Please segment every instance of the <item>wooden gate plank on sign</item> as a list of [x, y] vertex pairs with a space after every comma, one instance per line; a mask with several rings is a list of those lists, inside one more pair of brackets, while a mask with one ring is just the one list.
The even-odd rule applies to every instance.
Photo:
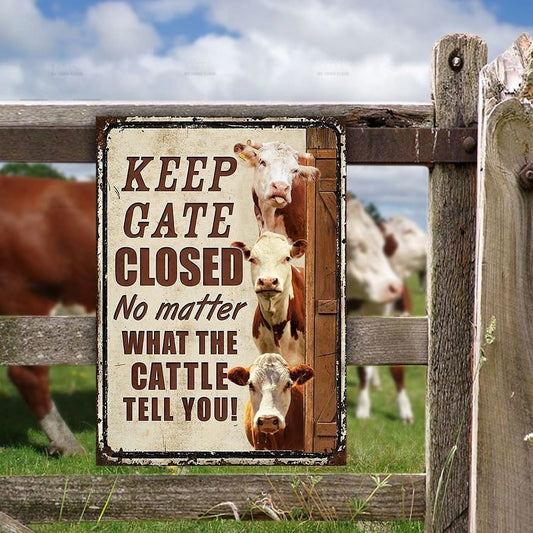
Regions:
[[[340, 430], [343, 422], [340, 417], [343, 408], [341, 384], [344, 380], [343, 367], [339, 359], [340, 339], [339, 325], [341, 320], [340, 291], [340, 258], [339, 253], [338, 212], [340, 183], [337, 174], [337, 133], [329, 127], [309, 128], [307, 135], [307, 151], [314, 156], [314, 165], [320, 170], [321, 176], [317, 182], [310, 184], [308, 190], [307, 229], [308, 241], [312, 241], [306, 257], [306, 272], [307, 330], [306, 343], [309, 360], [319, 378], [312, 381], [307, 393], [306, 404], [306, 428], [313, 428], [312, 434], [306, 435], [307, 447], [318, 453], [337, 451], [344, 445]], [[345, 464], [345, 451], [333, 458], [332, 463]]]
[[530, 496], [533, 478], [533, 222], [533, 46], [529, 37], [522, 34], [511, 48], [484, 68], [481, 75], [480, 172], [480, 189], [478, 202], [480, 217], [479, 245], [477, 257], [476, 318], [476, 380], [474, 384], [473, 448], [471, 531], [531, 531], [533, 516]]
[[[427, 505], [425, 526], [427, 531], [465, 531], [468, 526], [470, 452], [471, 360], [473, 341], [475, 219], [476, 164], [437, 164], [430, 173], [429, 190], [429, 292], [428, 296], [429, 342], [426, 418], [426, 436]], [[470, 35], [456, 34], [445, 36], [435, 45], [433, 59], [433, 95], [435, 103], [435, 127], [442, 128], [473, 127], [477, 122], [478, 73], [486, 61], [487, 53], [486, 46], [480, 38]]]

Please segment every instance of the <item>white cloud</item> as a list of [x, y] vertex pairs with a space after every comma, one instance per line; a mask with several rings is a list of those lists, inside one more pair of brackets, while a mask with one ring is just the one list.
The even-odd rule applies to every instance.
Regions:
[[20, 87], [24, 79], [24, 71], [21, 65], [17, 64], [9, 63], [0, 63], [0, 79], [2, 80], [2, 84], [7, 94], [16, 94]]
[[[58, 54], [55, 27], [64, 22], [46, 20], [36, 7], [35, 0], [3, 0], [7, 7], [0, 23], [8, 31], [0, 32], [0, 40], [8, 41], [14, 57], [19, 57], [26, 81], [21, 98], [95, 99], [247, 100], [292, 101], [430, 101], [430, 63], [433, 44], [442, 34], [455, 31], [476, 32], [488, 41], [493, 52], [502, 52], [523, 29], [500, 23], [476, 0], [461, 3], [450, 0], [391, 0], [384, 5], [362, 0], [309, 0], [304, 9], [299, 1], [258, 0], [252, 7], [236, 0], [188, 0], [184, 3], [161, 0], [131, 4], [124, 1], [97, 3], [90, 7], [83, 22], [66, 32], [70, 39]], [[164, 52], [158, 48], [162, 40], [156, 31], [157, 20], [168, 20], [193, 10], [201, 5], [210, 21], [238, 35], [206, 35], [191, 43], [178, 45]], [[0, 88], [0, 96], [13, 98], [16, 88], [12, 85]], [[31, 51], [36, 48], [41, 52], [36, 55]]]
[[49, 20], [44, 17], [36, 6], [34, 0], [2, 0], [2, 6], [0, 20], [0, 55], [5, 57], [11, 54], [16, 57], [27, 54], [41, 56], [51, 53], [57, 52], [57, 46], [64, 36], [69, 33], [67, 24], [61, 21]]
[[96, 38], [95, 48], [100, 59], [117, 60], [148, 54], [153, 54], [160, 43], [160, 39], [152, 26], [142, 21], [130, 5], [125, 2], [104, 2], [90, 7], [87, 13], [87, 28]]

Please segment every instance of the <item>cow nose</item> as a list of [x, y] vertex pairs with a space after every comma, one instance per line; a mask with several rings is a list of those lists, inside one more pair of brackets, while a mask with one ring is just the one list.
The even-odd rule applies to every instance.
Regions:
[[279, 195], [286, 196], [290, 189], [290, 185], [286, 183], [282, 182], [272, 182], [271, 184], [271, 188], [273, 195]]
[[278, 278], [266, 277], [262, 277], [264, 278], [258, 278], [258, 285], [260, 289], [261, 290], [268, 291], [273, 290], [277, 290], [279, 286], [279, 282]]
[[268, 433], [272, 434], [277, 432], [280, 428], [280, 422], [278, 416], [262, 416], [258, 418], [257, 424], [259, 431], [264, 433]]
[[404, 286], [400, 283], [391, 283], [388, 285], [388, 289], [391, 299], [396, 299], [400, 297], [402, 293], [403, 287]]

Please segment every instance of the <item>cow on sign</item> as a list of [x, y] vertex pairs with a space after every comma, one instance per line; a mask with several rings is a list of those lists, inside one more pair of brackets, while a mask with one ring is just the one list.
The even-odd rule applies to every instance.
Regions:
[[284, 142], [268, 142], [260, 144], [249, 141], [245, 144], [239, 143], [234, 145], [234, 152], [244, 164], [254, 169], [252, 192], [254, 204], [254, 210], [260, 234], [265, 231], [269, 231], [285, 235], [291, 243], [302, 238], [306, 238], [306, 182], [316, 180], [321, 176], [317, 168], [310, 166], [305, 166], [313, 156], [309, 154], [300, 154]]
[[[352, 199], [347, 202], [346, 211], [347, 217], [346, 254], [347, 259], [346, 276], [347, 310], [362, 316], [392, 315], [394, 303], [402, 298], [405, 293], [404, 281], [393, 271], [386, 253], [394, 253], [400, 245], [390, 238], [386, 239], [384, 233], [367, 213], [360, 201]], [[397, 390], [397, 402], [400, 420], [411, 423], [413, 419], [412, 409], [405, 388], [405, 369], [399, 365], [390, 368]], [[360, 390], [356, 414], [357, 418], [368, 418], [370, 414], [370, 399], [368, 385], [372, 377], [377, 376], [374, 367], [359, 367], [358, 372], [360, 383]]]
[[249, 368], [239, 367], [232, 368], [228, 372], [228, 378], [237, 385], [249, 387], [250, 395], [245, 407], [244, 415], [245, 433], [252, 446], [257, 450], [304, 450], [303, 385], [315, 375], [311, 367], [301, 364], [290, 367], [280, 354], [272, 353], [266, 353], [257, 357], [253, 364]]
[[[96, 261], [96, 189], [94, 183], [76, 183], [49, 179], [0, 176], [0, 315], [45, 315], [57, 313], [58, 304], [91, 312], [95, 310], [97, 270]], [[61, 417], [51, 397], [49, 386], [49, 369], [43, 366], [11, 366], [8, 370], [9, 377], [19, 390], [50, 440], [50, 452], [66, 455], [78, 454], [84, 451]]]
[[252, 283], [257, 297], [258, 303], [255, 313], [252, 330], [254, 340], [260, 353], [274, 352], [282, 354], [291, 366], [304, 362], [305, 346], [305, 278], [303, 269], [292, 265], [292, 260], [304, 256], [308, 242], [300, 239], [291, 245], [284, 236], [270, 232], [264, 232], [252, 248], [241, 242], [233, 242], [232, 246], [241, 249], [245, 257], [251, 264]]

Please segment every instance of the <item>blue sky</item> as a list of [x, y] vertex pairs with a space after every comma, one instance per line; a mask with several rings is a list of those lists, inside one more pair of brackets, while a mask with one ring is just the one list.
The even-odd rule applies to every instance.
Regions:
[[[217, 24], [210, 20], [207, 6], [200, 4], [182, 13], [178, 12], [171, 15], [164, 16], [164, 14], [157, 16], [146, 7], [151, 2], [141, 1], [125, 1], [137, 11], [147, 17], [157, 29], [162, 41], [160, 50], [161, 54], [174, 43], [190, 43], [204, 35], [210, 33], [220, 35], [238, 36], [235, 32], [231, 32], [222, 25]], [[88, 9], [99, 2], [92, 0], [39, 0], [36, 4], [47, 18], [61, 18], [77, 24], [83, 20]], [[168, 3], [178, 5], [185, 2], [176, 1]]]
[[[34, 99], [57, 100], [231, 101], [284, 102], [320, 101], [337, 102], [430, 102], [430, 61], [433, 44], [444, 34], [456, 32], [476, 33], [489, 45], [489, 59], [501, 53], [524, 31], [533, 36], [533, 1], [475, 0], [388, 0], [382, 3], [363, 0], [309, 0], [304, 3], [293, 0], [256, 0], [250, 4], [239, 0], [2, 0], [0, 23], [0, 98], [7, 100]], [[425, 227], [427, 170], [418, 168], [369, 168], [349, 167], [348, 188], [367, 201], [376, 203], [387, 217], [403, 211]], [[80, 176], [94, 174], [94, 167], [71, 165], [68, 171]]]

